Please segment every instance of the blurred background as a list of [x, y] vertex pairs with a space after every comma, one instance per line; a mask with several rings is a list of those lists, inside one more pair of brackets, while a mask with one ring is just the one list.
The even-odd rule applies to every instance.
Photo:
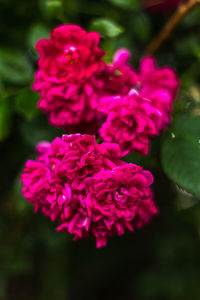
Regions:
[[[174, 110], [172, 126], [159, 137], [153, 139], [150, 153], [147, 157], [131, 154], [126, 160], [139, 164], [152, 171], [155, 177], [154, 191], [155, 199], [160, 211], [159, 215], [152, 220], [150, 224], [134, 233], [128, 233], [124, 236], [111, 238], [106, 248], [96, 249], [94, 239], [83, 240], [74, 242], [71, 236], [55, 231], [56, 225], [39, 213], [34, 215], [32, 205], [22, 198], [20, 177], [25, 161], [29, 158], [35, 158], [35, 144], [41, 140], [51, 140], [57, 136], [61, 136], [62, 131], [49, 125], [46, 117], [36, 107], [39, 96], [30, 89], [37, 66], [37, 54], [35, 50], [35, 44], [38, 39], [47, 37], [52, 28], [63, 23], [76, 23], [88, 30], [98, 31], [102, 36], [101, 47], [107, 51], [106, 60], [111, 62], [114, 51], [121, 47], [129, 49], [132, 53], [132, 64], [136, 69], [146, 47], [168, 20], [173, 12], [167, 9], [156, 11], [145, 8], [139, 0], [49, 0], [0, 0], [0, 158], [0, 300], [100, 300], [104, 299], [115, 300], [200, 300], [200, 215], [199, 192], [192, 194], [181, 188], [167, 177], [162, 169], [166, 169], [166, 153], [163, 144], [173, 133], [173, 124], [177, 121], [176, 130], [182, 130], [179, 120], [189, 114], [192, 119], [195, 115], [196, 124], [190, 132], [197, 138], [200, 131], [199, 117], [200, 109], [200, 6], [198, 6], [184, 18], [164, 45], [157, 51], [155, 56], [160, 66], [171, 65], [178, 73], [182, 84]], [[200, 150], [198, 145], [186, 151], [194, 153], [196, 173], [187, 164], [185, 173], [195, 187], [199, 186], [200, 172]]]

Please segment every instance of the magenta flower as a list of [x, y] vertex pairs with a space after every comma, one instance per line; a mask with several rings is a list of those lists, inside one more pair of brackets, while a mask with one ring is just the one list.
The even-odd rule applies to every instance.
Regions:
[[149, 93], [159, 90], [164, 90], [168, 92], [171, 96], [171, 102], [175, 99], [178, 87], [179, 87], [179, 81], [175, 72], [172, 68], [168, 67], [164, 67], [160, 68], [157, 67], [155, 59], [151, 57], [144, 57], [141, 61], [140, 65], [139, 76], [139, 83], [141, 84], [141, 88], [140, 89], [143, 94], [147, 97], [148, 97]]
[[100, 36], [98, 33], [94, 32], [87, 33], [84, 29], [76, 25], [61, 25], [61, 26], [54, 28], [50, 36], [50, 39], [43, 39], [39, 40], [36, 46], [36, 50], [39, 52], [40, 56], [38, 63], [38, 68], [44, 72], [44, 76], [58, 84], [63, 83], [77, 83], [90, 77], [94, 74], [98, 73], [104, 69], [105, 65], [101, 58], [106, 53], [97, 47], [100, 41]]
[[137, 74], [128, 63], [130, 56], [131, 55], [129, 51], [125, 49], [119, 49], [114, 55], [113, 60], [113, 64], [109, 65], [107, 65], [103, 73], [102, 74], [104, 84], [103, 89], [103, 95], [105, 96], [119, 94], [119, 95], [123, 95], [127, 94], [130, 90], [132, 88], [137, 84], [138, 80], [138, 76]]
[[105, 141], [110, 142], [115, 142], [119, 144], [124, 154], [132, 151], [136, 151], [142, 154], [147, 154], [149, 149], [149, 141], [150, 137], [154, 136], [159, 134], [158, 128], [160, 127], [160, 121], [162, 118], [161, 112], [157, 109], [151, 105], [151, 101], [148, 99], [140, 96], [140, 94], [135, 90], [131, 90], [127, 96], [122, 97], [118, 96], [109, 98], [102, 99], [102, 109], [107, 115], [107, 119], [102, 125], [99, 131], [100, 135]]
[[[172, 97], [168, 91], [163, 89], [159, 89], [148, 93], [148, 98], [152, 106], [153, 107], [160, 111], [160, 116], [159, 121], [157, 124], [157, 128], [159, 132], [162, 130], [164, 130], [171, 120], [171, 112], [173, 108], [173, 99]], [[142, 92], [141, 95], [143, 94]]]
[[[82, 35], [87, 36], [92, 38], [94, 34], [87, 34], [79, 27], [70, 25], [66, 25], [54, 29], [50, 40], [39, 40], [37, 48], [40, 54], [39, 65], [39, 70], [35, 76], [35, 81], [32, 88], [40, 93], [40, 100], [37, 107], [42, 110], [48, 115], [50, 123], [55, 126], [61, 127], [70, 132], [84, 132], [95, 133], [97, 126], [93, 125], [98, 123], [101, 117], [98, 113], [97, 109], [100, 97], [107, 95], [120, 94], [126, 94], [136, 84], [138, 79], [137, 75], [128, 64], [130, 53], [126, 50], [122, 49], [116, 52], [112, 65], [105, 66], [100, 59], [100, 56], [95, 55], [95, 48], [92, 42], [89, 49], [91, 52], [91, 57], [99, 57], [95, 62], [95, 66], [98, 65], [102, 67], [94, 69], [97, 71], [88, 73], [89, 68], [83, 64], [70, 61], [69, 63], [70, 69], [64, 64], [62, 68], [66, 67], [66, 74], [61, 77], [59, 72], [60, 64], [60, 58], [55, 58], [60, 52], [53, 51], [52, 54], [47, 51], [46, 43], [56, 46], [56, 41], [61, 34], [70, 38], [70, 32], [80, 34], [80, 43], [85, 43], [83, 47], [88, 47], [87, 41], [82, 41]], [[61, 40], [59, 47], [66, 47], [68, 42], [66, 37]], [[84, 59], [84, 50], [79, 53], [84, 63], [88, 61]], [[51, 59], [55, 60], [56, 72], [53, 71], [54, 65], [51, 61]], [[84, 71], [87, 73], [81, 80], [78, 75], [84, 75]], [[76, 71], [78, 67], [84, 69], [82, 70]], [[77, 71], [79, 74], [76, 76], [73, 73]], [[88, 63], [91, 64], [89, 56]], [[78, 44], [77, 47], [81, 51]], [[89, 132], [87, 128], [91, 128]], [[74, 43], [79, 43], [76, 40]], [[71, 77], [75, 78], [72, 81]], [[61, 73], [63, 75], [63, 68]], [[74, 80], [78, 78], [80, 80]]]
[[101, 60], [104, 53], [98, 46], [100, 39], [99, 33], [93, 32], [88, 33], [77, 25], [65, 25], [55, 28], [51, 34], [50, 39], [43, 39], [37, 42], [36, 48], [40, 55], [38, 63], [39, 70], [36, 72], [35, 81], [33, 85], [33, 89], [40, 93], [40, 100], [37, 107], [48, 114], [50, 123], [55, 126], [64, 128], [66, 130], [72, 131], [78, 124], [81, 129], [82, 122], [87, 125], [94, 122], [94, 120], [98, 120], [96, 109], [98, 103], [99, 91], [103, 84], [102, 80], [98, 79], [99, 73], [105, 69], [105, 63]]
[[84, 199], [85, 207], [81, 209], [75, 215], [73, 219], [65, 219], [58, 228], [58, 230], [67, 231], [75, 235], [75, 239], [85, 236], [93, 235], [96, 239], [96, 243], [97, 247], [106, 246], [108, 237], [115, 235], [120, 235], [124, 234], [126, 230], [134, 231], [135, 228], [140, 227], [147, 223], [151, 218], [151, 217], [157, 213], [157, 209], [152, 199], [152, 192], [149, 186], [153, 183], [153, 178], [150, 172], [144, 171], [141, 167], [131, 164], [124, 164], [123, 166], [117, 167], [111, 170], [103, 171], [103, 170], [93, 177], [90, 177], [85, 180], [86, 190], [86, 198]]
[[45, 80], [39, 70], [36, 76], [37, 84], [34, 85], [35, 90], [37, 90], [39, 82], [41, 87], [38, 90], [40, 93], [41, 98], [38, 104], [38, 108], [42, 110], [48, 114], [50, 124], [55, 126], [64, 128], [66, 130], [73, 131], [73, 127], [77, 126], [81, 129], [81, 123], [89, 124], [95, 120], [99, 121], [96, 110], [98, 105], [99, 99], [99, 90], [102, 86], [102, 82], [94, 77], [80, 84], [61, 84], [59, 85]]
[[23, 190], [23, 195], [29, 202], [33, 203], [35, 211], [41, 210], [45, 215], [50, 217], [52, 221], [57, 220], [61, 220], [57, 230], [62, 231], [66, 231], [74, 236], [74, 239], [85, 238], [90, 236], [94, 236], [98, 247], [105, 246], [108, 238], [116, 234], [120, 235], [125, 233], [125, 228], [132, 231], [136, 228], [142, 226], [150, 220], [152, 216], [157, 213], [157, 209], [152, 199], [152, 193], [150, 187], [153, 181], [151, 173], [144, 170], [140, 167], [132, 164], [128, 164], [120, 160], [122, 154], [118, 145], [110, 143], [97, 144], [93, 136], [76, 134], [74, 135], [64, 135], [62, 139], [57, 138], [50, 144], [42, 141], [37, 147], [38, 155], [37, 161], [28, 160], [20, 180], [24, 183]]
[[21, 177], [21, 180], [24, 184], [22, 191], [24, 196], [28, 201], [34, 205], [34, 211], [36, 212], [40, 209], [45, 215], [50, 217], [53, 222], [60, 215], [61, 209], [62, 199], [64, 198], [66, 193], [65, 190], [65, 184], [54, 175], [51, 171], [44, 163], [37, 161], [28, 160], [25, 165], [24, 172]]
[[[170, 114], [172, 110], [172, 104], [175, 99], [179, 83], [176, 74], [172, 69], [167, 67], [161, 68], [157, 68], [155, 60], [149, 56], [142, 59], [140, 67], [140, 72], [133, 78], [136, 80], [135, 84], [135, 88], [130, 91], [128, 95], [123, 96], [120, 94], [108, 97], [102, 97], [98, 110], [105, 116], [105, 121], [99, 130], [100, 135], [105, 141], [118, 143], [125, 154], [131, 151], [136, 151], [142, 154], [148, 154], [149, 150], [150, 138], [155, 135], [158, 135], [170, 122]], [[127, 61], [128, 55], [124, 50], [117, 52], [117, 57], [121, 57], [119, 65], [123, 65]]]
[[117, 144], [106, 144], [108, 143], [97, 144], [95, 138], [89, 135], [71, 134], [73, 135], [63, 135], [62, 139], [56, 138], [51, 144], [51, 151], [47, 153], [49, 158], [49, 164], [52, 169], [53, 167], [53, 173], [60, 178], [66, 178], [72, 185], [73, 189], [81, 190], [83, 183], [83, 179], [89, 176], [93, 176], [94, 173], [97, 173], [103, 169], [109, 169], [123, 163], [119, 160], [122, 156], [121, 150]]
[[171, 119], [170, 116], [173, 106], [173, 102], [176, 98], [177, 91], [179, 87], [179, 81], [177, 76], [175, 72], [172, 68], [168, 67], [164, 67], [160, 68], [157, 67], [155, 59], [151, 57], [146, 57], [141, 60], [140, 66], [140, 70], [138, 78], [139, 78], [140, 91], [141, 95], [151, 100], [152, 106], [158, 109], [161, 113], [161, 120], [159, 130], [163, 130], [170, 122]]
[[38, 156], [36, 161], [28, 160], [21, 178], [22, 182], [24, 183], [23, 192], [24, 197], [30, 202], [34, 204], [35, 211], [40, 210], [54, 221], [62, 212], [60, 205], [63, 205], [61, 198], [69, 199], [71, 186], [74, 190], [81, 191], [84, 187], [83, 179], [105, 169], [105, 170], [124, 164], [120, 159], [122, 155], [119, 146], [116, 144], [108, 144], [104, 143], [100, 145], [96, 143], [94, 136], [74, 134], [75, 135], [64, 135], [62, 139], [57, 138], [50, 144], [46, 142], [41, 142], [37, 147]]

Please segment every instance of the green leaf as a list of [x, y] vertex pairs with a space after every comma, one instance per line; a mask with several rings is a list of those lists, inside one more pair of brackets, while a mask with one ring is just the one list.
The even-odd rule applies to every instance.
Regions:
[[98, 18], [100, 19], [95, 19], [91, 24], [90, 28], [91, 30], [96, 31], [100, 33], [102, 37], [108, 37], [112, 38], [116, 37], [123, 32], [123, 28], [119, 25], [113, 21], [109, 19], [103, 18]]
[[181, 187], [185, 189], [195, 195], [200, 197], [200, 118], [190, 116], [186, 116], [181, 118], [177, 121], [172, 129], [171, 137], [166, 139], [162, 147], [161, 158], [163, 168], [167, 175], [172, 180]]
[[62, 0], [40, 0], [39, 3], [39, 4], [41, 11], [46, 17], [51, 18], [59, 17], [62, 13], [63, 9], [63, 5]]
[[151, 37], [151, 23], [149, 19], [145, 14], [141, 13], [138, 14], [133, 17], [135, 18], [132, 18], [131, 23], [131, 30], [133, 31], [134, 37], [136, 37], [139, 41], [144, 42], [148, 41]]
[[45, 38], [49, 38], [49, 34], [50, 30], [45, 26], [41, 24], [34, 24], [30, 29], [29, 34], [28, 32], [28, 37], [27, 42], [29, 47], [34, 48], [38, 40]]
[[39, 98], [38, 94], [34, 92], [29, 88], [25, 88], [21, 90], [16, 99], [16, 108], [17, 112], [24, 116], [27, 120], [31, 120], [33, 117], [39, 113], [39, 111], [37, 108], [37, 103], [39, 99]]
[[0, 79], [7, 82], [11, 83], [22, 84], [32, 79], [32, 69], [25, 56], [21, 53], [16, 52], [6, 49], [0, 49]]
[[45, 117], [41, 114], [40, 114], [33, 119], [26, 122], [21, 123], [20, 129], [21, 131], [21, 135], [23, 139], [26, 144], [31, 146], [34, 150], [36, 144], [41, 141], [43, 140], [52, 141], [55, 137], [60, 136], [64, 133], [63, 131], [54, 127], [49, 124]]
[[199, 44], [200, 40], [200, 39], [196, 39], [198, 38], [194, 35], [196, 34], [192, 34], [187, 37], [179, 38], [175, 43], [176, 50], [179, 54], [180, 56], [187, 57], [189, 52], [193, 56], [197, 57], [199, 56], [200, 48]]
[[138, 8], [139, 6], [139, 1], [137, 0], [109, 0], [110, 3], [114, 4], [114, 5], [124, 9], [131, 9]]
[[183, 28], [189, 28], [187, 27], [191, 28], [191, 27], [200, 23], [199, 17], [200, 13], [200, 7], [196, 6], [195, 9], [185, 16], [186, 17], [182, 20], [181, 24]]
[[11, 113], [10, 104], [8, 98], [4, 98], [0, 100], [0, 141], [6, 138], [10, 132], [11, 126]]
[[182, 136], [193, 139], [196, 143], [200, 137], [200, 117], [191, 115], [185, 115], [181, 117], [174, 123], [173, 128], [174, 129], [172, 129], [175, 136]]

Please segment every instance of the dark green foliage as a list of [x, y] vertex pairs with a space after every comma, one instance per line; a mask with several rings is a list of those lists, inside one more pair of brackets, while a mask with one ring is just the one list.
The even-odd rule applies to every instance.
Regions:
[[162, 163], [164, 170], [167, 174], [173, 181], [179, 185], [192, 193], [197, 196], [200, 197], [200, 136], [200, 117], [196, 117], [186, 116], [188, 117], [183, 117], [177, 120], [172, 128], [171, 135], [168, 139], [165, 140], [162, 149]]
[[38, 56], [35, 49], [35, 45], [38, 39], [47, 37], [52, 28], [62, 23], [76, 23], [87, 29], [98, 30], [102, 35], [101, 47], [107, 52], [106, 61], [110, 63], [114, 51], [120, 47], [129, 48], [132, 53], [132, 65], [137, 68], [145, 47], [159, 31], [170, 15], [149, 15], [142, 9], [140, 0], [34, 0], [0, 0], [0, 34], [1, 38], [0, 57], [0, 153], [1, 157], [0, 192], [0, 300], [100, 300], [104, 299], [117, 300], [200, 300], [200, 230], [200, 84], [200, 28], [199, 7], [189, 14], [178, 26], [169, 39], [158, 51], [156, 57], [160, 66], [168, 64], [176, 69], [182, 81], [181, 89], [176, 101], [171, 126], [159, 137], [152, 139], [150, 155], [143, 157], [134, 153], [125, 158], [129, 162], [137, 163], [152, 171], [155, 178], [154, 186], [155, 200], [161, 212], [148, 226], [134, 233], [128, 233], [124, 236], [110, 239], [107, 248], [96, 250], [93, 239], [73, 242], [71, 236], [55, 231], [56, 225], [41, 214], [34, 214], [31, 205], [22, 197], [21, 190], [20, 177], [25, 161], [29, 158], [35, 158], [34, 147], [39, 140], [51, 140], [57, 136], [61, 136], [63, 132], [50, 126], [46, 117], [37, 108], [38, 95], [31, 90], [31, 86]]
[[108, 19], [102, 18], [98, 18], [100, 19], [96, 19], [92, 22], [90, 30], [91, 29], [92, 31], [96, 31], [100, 33], [102, 37], [105, 37], [112, 38], [116, 37], [123, 32], [123, 28], [114, 22]]
[[28, 120], [32, 119], [35, 116], [39, 113], [39, 110], [37, 108], [37, 103], [39, 99], [39, 95], [31, 90], [30, 88], [25, 88], [21, 90], [20, 90], [15, 100], [16, 102], [16, 111], [23, 116]]

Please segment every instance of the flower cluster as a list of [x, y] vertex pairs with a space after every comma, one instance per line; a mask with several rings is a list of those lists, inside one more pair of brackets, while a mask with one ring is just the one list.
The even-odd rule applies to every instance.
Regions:
[[[87, 32], [78, 26], [74, 25], [64, 25], [54, 29], [49, 39], [43, 39], [38, 42], [36, 48], [40, 55], [38, 63], [39, 69], [36, 73], [33, 88], [41, 94], [38, 107], [47, 113], [51, 124], [60, 127], [71, 133], [78, 132], [78, 134], [65, 135], [61, 138], [56, 138], [52, 143], [42, 142], [37, 146], [37, 161], [28, 160], [21, 178], [23, 185], [23, 195], [29, 202], [33, 203], [35, 212], [40, 210], [53, 221], [58, 220], [59, 224], [56, 230], [69, 232], [76, 239], [95, 236], [97, 247], [105, 246], [109, 237], [124, 234], [125, 230], [131, 231], [148, 223], [152, 216], [157, 213], [157, 208], [153, 200], [152, 191], [150, 187], [153, 181], [151, 173], [136, 165], [122, 161], [122, 157], [131, 151], [136, 151], [144, 155], [148, 154], [151, 136], [157, 135], [169, 124], [173, 100], [175, 100], [179, 83], [175, 72], [169, 67], [158, 68], [154, 59], [150, 57], [142, 58], [138, 73], [129, 65], [130, 53], [127, 49], [121, 49], [116, 52], [112, 64], [106, 64], [102, 59], [105, 53], [99, 48], [100, 36], [95, 32]], [[79, 134], [86, 133], [98, 134], [105, 141], [98, 145], [93, 135]]]
[[[36, 74], [33, 88], [40, 93], [40, 99], [38, 107], [48, 114], [50, 123], [55, 126], [62, 127], [68, 132], [97, 133], [98, 125], [102, 124], [99, 132], [101, 137], [106, 141], [119, 143], [123, 151], [127, 152], [135, 150], [142, 154], [148, 154], [150, 138], [163, 130], [170, 121], [170, 114], [179, 84], [176, 74], [170, 67], [157, 68], [154, 58], [148, 57], [141, 60], [139, 72], [134, 71], [128, 62], [130, 57], [129, 50], [121, 49], [115, 53], [112, 64], [106, 65], [102, 60], [104, 53], [98, 46], [100, 38], [97, 32], [88, 33], [77, 25], [64, 25], [54, 29], [49, 39], [40, 40], [36, 47], [40, 55], [38, 64], [39, 70]], [[132, 90], [139, 92], [138, 96]]]
[[64, 128], [65, 130], [73, 132], [81, 128], [83, 132], [89, 127], [93, 129], [93, 133], [97, 130], [95, 125], [101, 118], [97, 109], [101, 97], [106, 95], [125, 94], [137, 83], [137, 75], [126, 62], [129, 56], [123, 50], [118, 52], [114, 57], [113, 64], [107, 65], [102, 61], [102, 57], [105, 53], [98, 46], [100, 38], [99, 34], [95, 32], [88, 33], [78, 26], [74, 25], [64, 25], [54, 29], [51, 35], [50, 39], [42, 39], [37, 43], [36, 48], [40, 55], [38, 63], [39, 70], [36, 72], [33, 90], [40, 92], [40, 100], [37, 107], [48, 114], [50, 123], [55, 126]]
[[100, 97], [106, 94], [127, 93], [135, 82], [135, 74], [130, 67], [124, 65], [121, 58], [114, 57], [113, 65], [107, 65], [103, 62], [102, 58], [105, 53], [98, 46], [100, 39], [99, 33], [93, 32], [88, 33], [77, 25], [64, 25], [55, 28], [51, 34], [50, 39], [42, 39], [37, 42], [36, 49], [40, 55], [38, 63], [39, 70], [36, 73], [33, 89], [40, 93], [40, 100], [37, 107], [48, 114], [50, 123], [55, 126], [62, 127], [68, 131], [75, 131], [81, 127], [83, 132], [85, 127], [93, 127], [95, 132], [96, 126], [91, 126], [100, 120], [97, 111]]
[[140, 227], [147, 223], [153, 215], [157, 214], [157, 209], [152, 199], [152, 193], [150, 186], [153, 181], [153, 177], [149, 171], [145, 171], [142, 167], [126, 163], [120, 160], [122, 154], [118, 145], [113, 143], [107, 143], [97, 144], [93, 136], [87, 135], [74, 134], [72, 135], [65, 135], [61, 138], [57, 138], [50, 144], [42, 141], [37, 148], [38, 156], [37, 161], [28, 160], [21, 178], [23, 185], [23, 195], [29, 202], [33, 203], [35, 211], [41, 210], [45, 215], [50, 217], [53, 221], [57, 219], [61, 221], [57, 229], [60, 231], [66, 231], [73, 235], [75, 239], [88, 237], [92, 235], [96, 238], [97, 247], [105, 246], [108, 238], [113, 235], [120, 235], [124, 233], [126, 229], [133, 231], [135, 228]]
[[[142, 154], [148, 154], [149, 148], [150, 137], [156, 135], [168, 125], [170, 121], [170, 115], [172, 108], [172, 103], [176, 96], [177, 89], [179, 84], [176, 74], [171, 68], [166, 67], [159, 69], [157, 67], [154, 59], [150, 57], [146, 57], [141, 61], [139, 73], [135, 77], [136, 81], [135, 88], [130, 90], [128, 94], [124, 95], [118, 95], [102, 97], [99, 107], [99, 111], [106, 116], [106, 118], [99, 131], [101, 137], [106, 141], [119, 143], [122, 149], [126, 153], [132, 151], [136, 151]], [[124, 56], [129, 51], [123, 50]]]

